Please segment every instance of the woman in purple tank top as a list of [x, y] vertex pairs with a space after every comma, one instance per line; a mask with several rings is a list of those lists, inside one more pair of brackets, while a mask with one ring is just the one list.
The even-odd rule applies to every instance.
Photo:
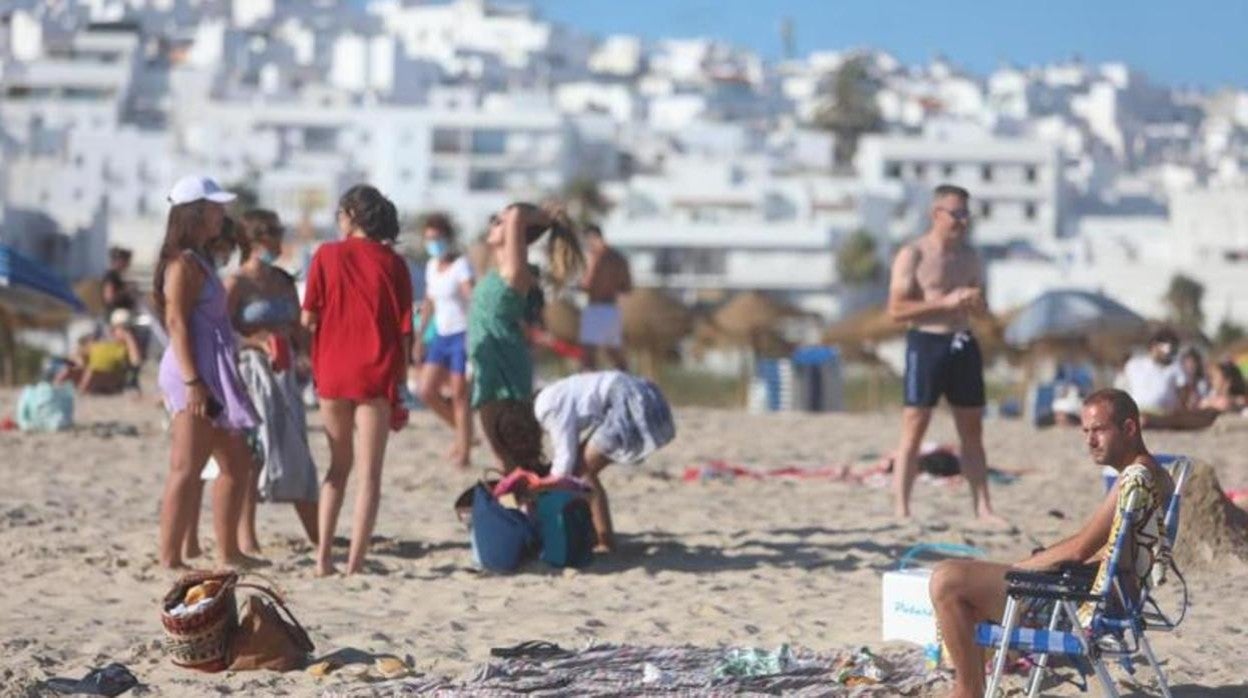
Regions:
[[235, 198], [209, 178], [184, 177], [172, 189], [167, 229], [154, 280], [155, 301], [170, 341], [160, 363], [159, 384], [172, 419], [170, 470], [164, 492], [160, 520], [160, 563], [167, 568], [184, 568], [182, 544], [200, 508], [198, 478], [210, 455], [222, 469], [213, 487], [213, 519], [218, 563], [225, 566], [247, 566], [260, 562], [241, 553], [237, 533], [244, 494], [253, 460], [242, 433], [260, 421], [238, 377], [236, 361], [237, 348], [228, 315], [226, 293], [205, 250], [220, 233], [226, 218], [223, 204]]

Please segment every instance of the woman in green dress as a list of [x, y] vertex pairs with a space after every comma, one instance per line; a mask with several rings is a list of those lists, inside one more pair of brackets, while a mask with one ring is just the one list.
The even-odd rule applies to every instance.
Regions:
[[[549, 274], [556, 285], [563, 285], [579, 272], [584, 260], [573, 225], [562, 210], [517, 203], [492, 218], [486, 240], [492, 256], [493, 268], [481, 277], [474, 289], [469, 317], [468, 348], [472, 377], [471, 407], [480, 412], [483, 428], [498, 416], [498, 407], [505, 401], [529, 401], [532, 395], [533, 361], [524, 329], [529, 292], [540, 282], [527, 262], [528, 248], [548, 233]], [[503, 460], [496, 445], [490, 442], [497, 456]], [[503, 461], [504, 469], [509, 469], [515, 465]], [[487, 436], [497, 430], [485, 428]]]

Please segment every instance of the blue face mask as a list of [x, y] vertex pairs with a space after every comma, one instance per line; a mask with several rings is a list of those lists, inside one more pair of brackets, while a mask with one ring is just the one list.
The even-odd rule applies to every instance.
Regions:
[[425, 248], [430, 257], [437, 258], [444, 256], [447, 252], [449, 247], [446, 241], [441, 239], [434, 239], [425, 242]]
[[266, 265], [273, 265], [279, 257], [274, 253], [266, 248], [259, 253], [259, 258], [262, 263]]

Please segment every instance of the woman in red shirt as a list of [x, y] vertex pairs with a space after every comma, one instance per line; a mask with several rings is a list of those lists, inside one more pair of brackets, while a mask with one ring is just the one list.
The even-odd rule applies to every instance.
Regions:
[[[310, 264], [303, 307], [303, 324], [313, 333], [312, 368], [331, 454], [330, 468], [321, 489], [318, 512], [317, 576], [336, 574], [331, 555], [335, 529], [352, 463], [363, 479], [357, 492], [347, 574], [361, 572], [379, 506], [382, 466], [389, 429], [412, 338], [412, 290], [406, 263], [389, 247], [399, 229], [396, 206], [372, 186], [355, 185], [341, 197], [336, 220], [344, 239], [320, 246]], [[353, 447], [354, 429], [359, 429], [356, 451]]]

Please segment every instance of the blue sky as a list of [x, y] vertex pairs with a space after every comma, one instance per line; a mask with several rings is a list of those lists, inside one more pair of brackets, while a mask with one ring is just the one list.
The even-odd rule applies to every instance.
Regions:
[[751, 47], [770, 59], [782, 55], [778, 29], [782, 16], [792, 18], [798, 55], [814, 50], [867, 46], [887, 50], [906, 63], [924, 62], [938, 54], [981, 75], [1005, 62], [1026, 65], [1080, 56], [1088, 63], [1119, 59], [1139, 68], [1162, 83], [1210, 88], [1229, 85], [1248, 88], [1248, 0], [799, 0], [533, 0], [544, 16], [597, 34], [626, 33], [650, 38], [708, 36]]

